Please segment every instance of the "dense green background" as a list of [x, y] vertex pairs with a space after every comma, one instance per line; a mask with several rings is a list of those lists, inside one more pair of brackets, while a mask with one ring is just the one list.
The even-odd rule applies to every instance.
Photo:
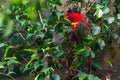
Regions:
[[[86, 39], [83, 39], [82, 44], [78, 44], [74, 43], [72, 52], [71, 52], [69, 64], [71, 68], [72, 67], [77, 70], [76, 72], [72, 71], [70, 72], [70, 76], [68, 77], [75, 78], [79, 78], [79, 80], [100, 80], [101, 76], [93, 76], [97, 74], [91, 73], [92, 74], [87, 74], [87, 67], [81, 65], [87, 64], [87, 57], [90, 56], [95, 59], [96, 55], [101, 55], [103, 50], [104, 50], [106, 45], [110, 45], [113, 40], [117, 40], [117, 44], [120, 48], [120, 4], [118, 0], [93, 0], [96, 2], [90, 2], [85, 6], [84, 7], [78, 4], [78, 3], [82, 3], [85, 1], [83, 0], [68, 0], [65, 5], [61, 4], [61, 0], [0, 0], [0, 36], [1, 34], [0, 41], [0, 72], [15, 77], [23, 75], [32, 75], [35, 80], [63, 80], [65, 79], [64, 75], [65, 72], [63, 64], [61, 61], [64, 56], [67, 49], [71, 31], [70, 22], [65, 20], [64, 20], [63, 16], [64, 12], [64, 8], [72, 4], [73, 8], [74, 8], [80, 11], [84, 8], [90, 8], [86, 12], [86, 16], [91, 26], [92, 32], [93, 33], [86, 36], [79, 36]], [[103, 60], [107, 61], [112, 68], [112, 64], [109, 60], [102, 58], [101, 57], [101, 61], [97, 61], [93, 63], [94, 67], [100, 70], [102, 70], [101, 63]], [[72, 63], [75, 58], [77, 58], [77, 60], [73, 63]], [[89, 50], [88, 47], [92, 47], [92, 50]], [[61, 9], [58, 9], [58, 5], [59, 7]], [[82, 66], [82, 70], [81, 68], [80, 66]]]

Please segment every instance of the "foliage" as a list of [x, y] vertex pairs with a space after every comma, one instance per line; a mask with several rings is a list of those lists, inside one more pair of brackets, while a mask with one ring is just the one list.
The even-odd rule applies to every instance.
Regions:
[[[65, 68], [61, 60], [62, 60], [67, 50], [69, 39], [70, 39], [71, 29], [69, 21], [64, 20], [63, 17], [64, 11], [63, 9], [71, 4], [72, 4], [74, 8], [77, 8], [77, 10], [81, 10], [83, 8], [77, 3], [81, 2], [82, 4], [83, 0], [75, 0], [77, 1], [67, 0], [66, 5], [62, 5], [61, 0], [4, 0], [0, 1], [0, 36], [1, 34], [0, 41], [0, 49], [1, 57], [0, 55], [1, 60], [0, 65], [0, 69], [1, 73], [5, 73], [5, 74], [14, 76], [17, 72], [15, 72], [15, 68], [19, 66], [19, 71], [23, 74], [29, 74], [34, 76], [34, 80], [64, 80], [64, 76], [66, 72]], [[120, 48], [120, 5], [118, 0], [108, 1], [110, 0], [93, 0], [96, 1], [92, 3], [90, 2], [89, 1], [89, 5], [94, 5], [91, 7], [87, 7], [90, 8], [86, 13], [87, 16], [91, 25], [92, 32], [93, 33], [86, 36], [81, 37], [83, 41], [82, 40], [82, 44], [77, 45], [75, 42], [73, 45], [73, 49], [70, 56], [69, 60], [69, 64], [70, 68], [77, 70], [77, 74], [75, 70], [71, 70], [70, 75], [73, 79], [75, 78], [79, 78], [79, 80], [101, 80], [97, 77], [93, 75], [95, 73], [87, 74], [86, 66], [85, 65], [83, 69], [79, 68], [84, 64], [88, 64], [86, 63], [88, 56], [90, 56], [95, 59], [95, 53], [103, 51], [106, 44], [111, 44], [112, 40], [117, 40], [117, 43]], [[101, 66], [96, 64], [96, 63], [93, 63], [93, 66], [98, 68], [101, 69]], [[112, 65], [110, 61], [106, 59], [102, 59], [106, 61], [110, 64], [111, 68], [113, 66]], [[99, 65], [101, 63], [99, 62], [98, 62]], [[116, 6], [112, 5], [115, 4]]]

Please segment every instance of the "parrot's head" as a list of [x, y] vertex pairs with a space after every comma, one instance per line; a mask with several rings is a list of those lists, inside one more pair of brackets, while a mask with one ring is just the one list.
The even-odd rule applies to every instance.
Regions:
[[69, 8], [67, 12], [67, 13], [64, 14], [64, 19], [67, 19], [69, 17], [68, 14], [76, 12], [74, 11], [76, 10]]

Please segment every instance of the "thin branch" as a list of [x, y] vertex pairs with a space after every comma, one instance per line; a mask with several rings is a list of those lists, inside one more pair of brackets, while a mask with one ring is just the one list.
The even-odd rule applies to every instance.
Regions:
[[43, 25], [43, 21], [40, 11], [38, 11], [39, 18], [42, 25]]
[[[26, 40], [22, 34], [22, 32], [21, 34], [16, 26], [16, 31], [17, 29], [18, 33], [23, 40], [25, 41]], [[27, 45], [30, 46], [30, 44], [31, 43], [27, 42]]]

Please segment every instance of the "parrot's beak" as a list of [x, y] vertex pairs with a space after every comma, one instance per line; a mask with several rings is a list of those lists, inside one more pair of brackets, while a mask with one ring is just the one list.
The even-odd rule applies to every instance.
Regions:
[[67, 19], [68, 18], [68, 14], [64, 14], [64, 19]]

